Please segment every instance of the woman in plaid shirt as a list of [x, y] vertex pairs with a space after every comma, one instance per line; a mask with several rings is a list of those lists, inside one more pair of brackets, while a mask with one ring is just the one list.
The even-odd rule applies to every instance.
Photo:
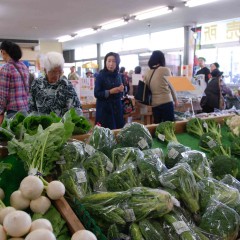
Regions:
[[13, 116], [17, 111], [21, 111], [27, 114], [28, 108], [28, 88], [29, 72], [27, 68], [24, 63], [19, 61], [22, 56], [22, 52], [19, 46], [13, 42], [7, 41], [3, 41], [0, 47], [1, 54], [3, 59], [6, 63], [0, 70], [0, 124], [2, 123], [4, 116], [5, 111], [8, 118]]

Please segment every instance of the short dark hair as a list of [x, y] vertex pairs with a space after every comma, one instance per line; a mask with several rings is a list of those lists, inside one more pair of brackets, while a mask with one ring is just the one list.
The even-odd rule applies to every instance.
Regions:
[[3, 41], [0, 47], [0, 49], [6, 51], [6, 52], [14, 61], [18, 61], [22, 56], [22, 52], [20, 47], [16, 43], [9, 41], [5, 40], [7, 41]]
[[119, 71], [120, 73], [124, 73], [125, 71], [125, 67], [121, 67]]
[[141, 67], [140, 66], [136, 66], [134, 71], [136, 75], [137, 74], [141, 74]]
[[165, 62], [165, 57], [163, 53], [164, 52], [162, 52], [158, 50], [154, 51], [153, 51], [151, 56], [148, 62], [148, 67], [149, 65], [150, 69], [154, 69], [156, 65], [158, 65], [164, 67], [165, 67], [166, 63]]
[[216, 62], [213, 63], [217, 69], [219, 69], [220, 65]]
[[198, 60], [204, 60], [202, 61], [206, 62], [206, 59], [203, 57], [199, 57]]
[[117, 71], [119, 71], [120, 57], [118, 53], [113, 52], [109, 52], [108, 55], [107, 53], [104, 59], [104, 70], [107, 71], [108, 71], [107, 67], [106, 66], [106, 62], [108, 57], [113, 56], [115, 58], [116, 62], [116, 67], [115, 71], [119, 72]]

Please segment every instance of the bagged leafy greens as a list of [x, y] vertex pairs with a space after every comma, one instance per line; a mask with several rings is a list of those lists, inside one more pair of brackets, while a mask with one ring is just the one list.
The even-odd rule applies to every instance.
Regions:
[[139, 123], [133, 122], [134, 123], [127, 124], [121, 129], [117, 136], [118, 143], [119, 143], [121, 147], [134, 147], [138, 148], [142, 150], [151, 148], [152, 144], [152, 137], [148, 129], [143, 125]]
[[215, 200], [212, 200], [209, 204], [205, 212], [202, 217], [199, 227], [209, 233], [216, 235], [221, 239], [226, 240], [233, 240], [237, 239], [238, 234], [239, 230], [240, 221], [238, 213], [235, 210], [220, 202]]
[[179, 192], [179, 195], [181, 199], [185, 204], [188, 209], [193, 213], [197, 212], [199, 209], [199, 195], [195, 178], [192, 171], [190, 167], [187, 163], [179, 163], [174, 167], [165, 172], [160, 175], [160, 181], [163, 186], [168, 188], [175, 189], [178, 194]]
[[159, 123], [159, 124], [156, 129], [155, 135], [160, 141], [165, 143], [174, 142], [178, 142], [177, 138], [175, 134], [175, 122], [167, 121], [166, 121]]
[[93, 146], [96, 149], [102, 152], [108, 156], [110, 158], [113, 150], [116, 146], [116, 140], [114, 134], [110, 129], [101, 127], [99, 126], [95, 126], [89, 139], [89, 145]]
[[65, 170], [59, 178], [59, 179], [65, 186], [67, 194], [73, 199], [74, 198], [82, 199], [85, 195], [91, 193], [91, 189], [88, 183], [87, 179], [87, 175], [84, 169], [82, 168], [72, 168], [74, 169]]
[[15, 137], [13, 133], [10, 131], [4, 128], [0, 127], [0, 140], [3, 141], [8, 141]]
[[240, 183], [236, 178], [235, 179], [232, 175], [228, 174], [220, 181], [222, 182], [234, 188], [236, 188], [240, 193]]
[[183, 163], [185, 162], [189, 164], [197, 181], [202, 179], [203, 178], [207, 177], [211, 177], [212, 175], [209, 163], [207, 159], [206, 154], [199, 151], [193, 150], [191, 151], [183, 152], [182, 155], [183, 158], [179, 161]]
[[84, 161], [83, 165], [88, 174], [88, 177], [91, 188], [95, 191], [106, 191], [106, 186], [105, 181], [108, 176], [113, 170], [113, 165], [109, 158], [103, 153], [99, 151], [96, 151], [93, 155], [89, 157]]
[[169, 169], [173, 167], [183, 158], [182, 153], [188, 151], [192, 150], [188, 147], [176, 142], [169, 142], [167, 146], [167, 154], [165, 158], [165, 163], [167, 167]]
[[121, 168], [114, 172], [110, 174], [109, 175], [106, 179], [106, 186], [108, 191], [116, 192], [117, 191], [125, 191], [133, 187], [135, 187], [140, 186], [140, 182], [137, 175], [137, 171], [134, 165], [130, 163], [125, 165]]
[[113, 150], [112, 155], [112, 161], [114, 165], [115, 170], [116, 169], [120, 168], [125, 164], [131, 163], [135, 163], [136, 162], [138, 158], [143, 158], [144, 156], [143, 152], [139, 149], [137, 148], [127, 147], [125, 148], [117, 148]]

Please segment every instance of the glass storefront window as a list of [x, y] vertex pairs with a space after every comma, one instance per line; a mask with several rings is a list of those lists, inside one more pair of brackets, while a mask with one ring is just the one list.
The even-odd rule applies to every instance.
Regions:
[[125, 38], [123, 42], [123, 51], [130, 50], [140, 49], [145, 48], [149, 48], [150, 46], [150, 39], [149, 34], [144, 34], [146, 35], [134, 36], [136, 37]]
[[93, 45], [88, 45], [80, 47], [81, 48], [76, 48], [75, 51], [75, 60], [88, 59], [93, 58], [97, 58], [97, 45], [95, 44]]
[[101, 46], [101, 56], [103, 56], [103, 57], [109, 52], [120, 52], [122, 50], [123, 40], [121, 39], [113, 41], [103, 43]]

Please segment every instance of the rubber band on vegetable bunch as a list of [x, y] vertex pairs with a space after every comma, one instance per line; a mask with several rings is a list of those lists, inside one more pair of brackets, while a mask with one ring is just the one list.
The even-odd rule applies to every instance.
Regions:
[[79, 201], [79, 200], [75, 198], [73, 199], [68, 199], [70, 205], [77, 216], [88, 230], [92, 231], [97, 237], [98, 240], [107, 240], [107, 237], [103, 234], [101, 229], [97, 224], [93, 218], [92, 218], [88, 212], [84, 207]]

